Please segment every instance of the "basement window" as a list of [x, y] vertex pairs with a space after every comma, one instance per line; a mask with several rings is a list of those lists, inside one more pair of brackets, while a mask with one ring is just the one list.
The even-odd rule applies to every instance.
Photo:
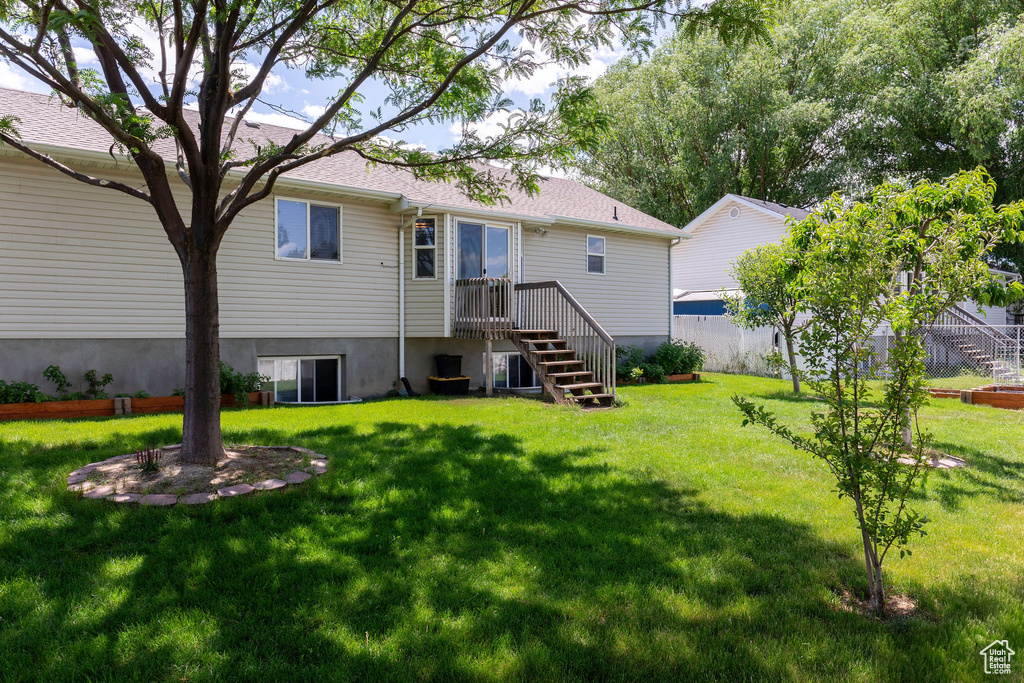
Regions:
[[[507, 353], [493, 353], [493, 384], [495, 388], [516, 389], [539, 389], [540, 385], [532, 369], [526, 360], [521, 354], [514, 352]], [[486, 354], [483, 355], [484, 373], [486, 373]]]
[[605, 238], [587, 235], [587, 271], [591, 274], [605, 274]]
[[264, 386], [274, 392], [276, 402], [287, 403], [329, 403], [341, 401], [341, 365], [339, 356], [324, 356], [322, 357], [290, 357], [260, 358], [258, 362], [259, 374], [270, 377], [269, 386]]
[[275, 205], [276, 223], [276, 259], [281, 260], [296, 260], [341, 262], [342, 237], [341, 232], [341, 205], [329, 204], [290, 199], [278, 198]]
[[418, 218], [413, 231], [413, 279], [436, 279], [437, 246], [436, 241], [436, 218]]

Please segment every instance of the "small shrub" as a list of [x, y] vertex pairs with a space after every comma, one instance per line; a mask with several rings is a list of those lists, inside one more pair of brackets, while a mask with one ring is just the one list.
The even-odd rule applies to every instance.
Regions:
[[101, 378], [97, 378], [97, 371], [93, 369], [85, 373], [84, 378], [89, 386], [85, 393], [89, 398], [96, 399], [105, 399], [109, 397], [104, 390], [106, 386], [113, 382], [113, 378], [110, 373], [106, 373]]
[[626, 380], [630, 379], [633, 369], [642, 365], [645, 360], [645, 355], [644, 350], [636, 346], [627, 345], [616, 348], [616, 374], [618, 379], [622, 380]]
[[57, 396], [60, 400], [68, 400], [68, 390], [71, 386], [71, 382], [67, 378], [61, 370], [59, 366], [50, 364], [43, 372], [44, 377], [55, 384]]
[[115, 394], [115, 398], [150, 398], [151, 396], [149, 393], [143, 390], [141, 390], [133, 394], [129, 393], [119, 393]]
[[161, 453], [160, 449], [152, 448], [147, 448], [136, 452], [135, 457], [140, 468], [143, 472], [150, 473], [155, 472], [159, 470], [159, 464]]
[[639, 366], [634, 368], [630, 371], [629, 376], [630, 380], [638, 382], [643, 377], [644, 373], [643, 369]]
[[640, 367], [647, 382], [656, 384], [664, 382], [666, 373], [664, 367], [656, 363], [645, 362]]
[[185, 395], [185, 390], [181, 388], [174, 388], [172, 391], [171, 396], [178, 397], [184, 397]]
[[0, 379], [0, 404], [17, 403], [38, 403], [53, 400], [53, 397], [44, 394], [37, 385], [26, 382], [13, 382], [9, 384]]
[[662, 343], [657, 349], [650, 360], [664, 368], [666, 374], [689, 374], [702, 369], [704, 362], [704, 355], [702, 350], [694, 343], [673, 340]]
[[261, 375], [257, 372], [243, 373], [234, 370], [234, 368], [225, 362], [221, 361], [220, 366], [220, 375], [221, 393], [234, 395], [237, 403], [241, 405], [248, 405], [248, 393], [260, 391], [262, 384], [269, 381], [269, 377]]

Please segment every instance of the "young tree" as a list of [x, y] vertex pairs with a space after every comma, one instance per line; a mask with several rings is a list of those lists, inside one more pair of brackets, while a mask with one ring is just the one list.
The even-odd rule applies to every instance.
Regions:
[[[928, 521], [909, 507], [907, 498], [924, 473], [927, 436], [918, 428], [917, 413], [928, 397], [924, 381], [926, 350], [923, 334], [943, 309], [967, 291], [989, 300], [1020, 295], [1020, 285], [1007, 286], [991, 277], [982, 259], [998, 242], [1019, 242], [1023, 205], [993, 209], [994, 184], [982, 170], [953, 176], [940, 183], [920, 183], [911, 188], [888, 185], [878, 188], [869, 201], [844, 210], [842, 199], [833, 196], [820, 210], [791, 227], [792, 241], [804, 256], [798, 278], [804, 308], [812, 317], [801, 337], [801, 351], [808, 368], [802, 373], [808, 386], [824, 399], [824, 410], [811, 411], [812, 436], [799, 435], [763, 407], [737, 395], [733, 399], [748, 423], [763, 425], [796, 447], [823, 459], [834, 476], [840, 497], [851, 498], [861, 534], [872, 610], [883, 615], [886, 598], [881, 566], [892, 548], [904, 553], [910, 538]], [[870, 342], [882, 324], [892, 326], [896, 342], [883, 354], [875, 353]], [[920, 278], [918, 286], [906, 288], [904, 280], [908, 263], [933, 276]], [[911, 448], [904, 444], [904, 427], [914, 428]]]
[[[219, 419], [217, 253], [226, 232], [241, 211], [270, 196], [280, 175], [342, 152], [356, 153], [370, 162], [410, 169], [420, 178], [457, 182], [468, 196], [486, 202], [500, 201], [509, 186], [536, 191], [540, 163], [561, 168], [577, 148], [589, 148], [604, 125], [581, 78], [560, 80], [548, 109], [537, 100], [510, 115], [499, 134], [481, 137], [468, 124], [457, 144], [432, 155], [391, 140], [420, 122], [479, 122], [494, 114], [510, 114], [511, 103], [502, 95], [505, 81], [531, 76], [550, 64], [570, 69], [585, 63], [594, 49], [610, 45], [616, 36], [630, 49], [649, 49], [654, 29], [671, 19], [690, 30], [711, 29], [727, 40], [765, 35], [766, 0], [721, 0], [697, 6], [679, 0], [299, 0], [15, 0], [0, 4], [0, 56], [51, 89], [63, 103], [100, 124], [141, 175], [145, 187], [105, 179], [64, 164], [20, 141], [16, 112], [0, 112], [0, 141], [81, 182], [121, 192], [151, 205], [179, 258], [184, 276], [187, 368], [182, 457], [191, 462], [211, 463], [222, 453]], [[307, 77], [339, 84], [306, 127], [284, 141], [260, 144], [241, 139], [239, 124], [257, 101], [264, 101], [270, 76], [281, 67], [302, 69]], [[364, 120], [357, 106], [369, 86], [388, 92]], [[81, 68], [76, 56], [83, 48], [95, 55], [98, 69]], [[508, 167], [501, 175], [473, 162], [492, 159]], [[179, 205], [172, 193], [184, 190], [187, 200]]]
[[796, 323], [801, 306], [800, 289], [797, 285], [795, 276], [800, 271], [800, 255], [787, 238], [780, 243], [757, 246], [742, 253], [732, 265], [732, 275], [738, 284], [741, 294], [725, 298], [728, 312], [737, 324], [748, 329], [765, 326], [772, 326], [779, 329], [786, 343], [787, 357], [794, 393], [800, 393], [800, 383], [796, 357], [796, 339], [806, 323]]

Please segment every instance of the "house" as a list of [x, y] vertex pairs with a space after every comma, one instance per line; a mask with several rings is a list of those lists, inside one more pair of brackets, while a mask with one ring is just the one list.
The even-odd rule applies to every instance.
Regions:
[[[673, 313], [677, 316], [723, 316], [727, 312], [722, 295], [741, 293], [731, 275], [732, 264], [744, 251], [760, 245], [779, 242], [786, 232], [788, 219], [801, 220], [810, 214], [806, 210], [728, 193], [682, 229], [689, 238], [679, 242], [673, 249]], [[934, 376], [965, 372], [989, 375], [1000, 381], [1020, 382], [1021, 331], [1003, 327], [1020, 322], [1014, 315], [1015, 307], [987, 309], [970, 300], [946, 310], [930, 334], [928, 370]], [[738, 330], [725, 319], [679, 318], [675, 336], [693, 339], [700, 324], [705, 335], [695, 339], [711, 349], [734, 345]], [[1018, 275], [992, 268], [993, 275], [1005, 279], [1020, 279]], [[749, 349], [740, 348], [731, 351], [732, 357], [747, 358]], [[718, 365], [709, 360], [709, 367], [737, 367], [738, 360]], [[886, 329], [878, 330], [879, 344], [885, 344]], [[775, 345], [782, 345], [776, 334]]]
[[683, 228], [683, 233], [689, 236], [673, 249], [673, 311], [675, 315], [725, 315], [725, 304], [721, 297], [722, 289], [735, 291], [737, 284], [730, 274], [732, 264], [741, 253], [756, 246], [780, 241], [785, 233], [787, 216], [799, 220], [810, 214], [806, 210], [732, 194], [727, 194]]
[[[218, 257], [221, 357], [237, 369], [271, 376], [278, 401], [325, 402], [386, 393], [407, 377], [415, 391], [426, 391], [437, 353], [463, 356], [462, 371], [475, 386], [542, 386], [560, 400], [609, 403], [614, 392], [614, 345], [654, 346], [670, 336], [670, 253], [680, 230], [571, 180], [547, 178], [535, 197], [514, 191], [505, 205], [487, 206], [468, 200], [452, 185], [418, 181], [405, 171], [368, 165], [354, 154], [341, 154], [282, 176], [273, 196], [245, 210], [228, 231]], [[0, 379], [41, 383], [44, 368], [59, 364], [70, 378], [92, 368], [115, 375], [110, 392], [146, 391], [160, 396], [184, 385], [184, 311], [181, 266], [150, 206], [118, 192], [80, 183], [0, 145]], [[18, 115], [23, 140], [64, 163], [113, 180], [141, 184], [141, 178], [98, 125], [45, 95], [0, 88], [0, 114]], [[245, 121], [243, 145], [289, 138], [289, 129]], [[485, 373], [485, 350], [492, 349], [493, 372]], [[171, 142], [158, 150], [173, 159]]]

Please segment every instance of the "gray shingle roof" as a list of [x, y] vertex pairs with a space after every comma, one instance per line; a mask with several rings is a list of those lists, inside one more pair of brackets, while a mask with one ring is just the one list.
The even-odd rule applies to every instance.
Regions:
[[[550, 221], [554, 216], [652, 230], [678, 236], [680, 231], [672, 226], [575, 181], [555, 178], [542, 180], [539, 194], [532, 197], [513, 189], [509, 190], [510, 203], [488, 207], [468, 199], [454, 185], [417, 180], [407, 171], [381, 165], [370, 167], [356, 153], [346, 152], [310, 164], [290, 173], [285, 177], [324, 183], [359, 190], [400, 193], [414, 203], [424, 203], [469, 210], [490, 210]], [[112, 151], [112, 139], [103, 128], [77, 111], [63, 107], [55, 97], [11, 89], [0, 88], [0, 114], [14, 114], [21, 119], [19, 130], [24, 142], [52, 145], [70, 150], [107, 153]], [[240, 127], [239, 137], [260, 144], [272, 140], [279, 142], [289, 139], [295, 130], [261, 123], [260, 128]], [[166, 159], [174, 158], [173, 142], [163, 139], [154, 146]], [[492, 166], [494, 174], [507, 174], [504, 169]]]

